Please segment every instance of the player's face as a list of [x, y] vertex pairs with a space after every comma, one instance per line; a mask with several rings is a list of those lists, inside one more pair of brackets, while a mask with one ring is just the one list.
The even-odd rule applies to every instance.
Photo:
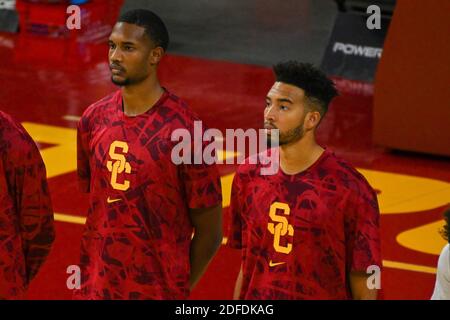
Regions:
[[275, 82], [266, 97], [266, 107], [264, 113], [264, 128], [268, 130], [268, 134], [270, 137], [270, 129], [279, 129], [279, 145], [284, 145], [298, 141], [304, 136], [304, 125], [306, 113], [304, 101], [305, 97], [304, 91], [298, 87], [280, 82]]
[[145, 28], [136, 25], [120, 22], [114, 26], [109, 39], [109, 62], [112, 75], [112, 82], [120, 86], [124, 86], [141, 82], [149, 76], [151, 71], [150, 53], [154, 46], [149, 38], [145, 33]]

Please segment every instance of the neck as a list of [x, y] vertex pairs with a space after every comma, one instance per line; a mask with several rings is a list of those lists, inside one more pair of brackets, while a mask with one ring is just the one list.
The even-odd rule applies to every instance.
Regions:
[[286, 145], [280, 146], [280, 166], [283, 172], [287, 174], [292, 175], [299, 173], [307, 169], [317, 161], [324, 151], [322, 147], [316, 143], [313, 133], [308, 133], [299, 140], [293, 143]]
[[153, 107], [153, 106], [159, 99], [164, 92], [164, 90], [161, 86], [157, 77], [156, 78], [156, 73], [152, 73], [148, 78], [141, 82], [137, 84], [130, 85], [122, 87], [123, 107], [125, 114], [129, 116], [136, 116], [142, 114], [146, 112]]

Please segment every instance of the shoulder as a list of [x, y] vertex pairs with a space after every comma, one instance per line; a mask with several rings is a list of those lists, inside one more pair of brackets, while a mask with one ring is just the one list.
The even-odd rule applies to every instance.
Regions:
[[258, 171], [259, 173], [259, 168], [258, 164], [252, 164], [249, 162], [250, 158], [246, 158], [248, 159], [245, 159], [244, 163], [240, 164], [236, 170], [235, 175], [242, 179], [245, 178], [249, 178], [249, 179], [257, 175]]
[[325, 166], [339, 183], [347, 189], [352, 193], [357, 196], [370, 195], [376, 194], [372, 187], [364, 176], [349, 162], [341, 157], [337, 156], [334, 152], [330, 151], [325, 162]]
[[104, 115], [110, 108], [116, 106], [120, 97], [120, 90], [118, 90], [112, 93], [111, 93], [94, 103], [88, 106], [85, 111], [84, 111], [80, 120], [79, 125], [83, 125], [83, 126], [87, 125], [90, 121], [94, 121], [96, 117], [100, 115]]
[[5, 113], [0, 111], [0, 138], [2, 141], [15, 143], [19, 140], [30, 143], [35, 144], [31, 138], [23, 126], [16, 120], [9, 115]]
[[8, 114], [4, 112], [0, 111], [0, 122], [1, 126], [0, 128], [5, 129], [12, 130], [10, 129], [16, 130], [21, 126], [18, 121]]
[[17, 126], [18, 122], [15, 120], [9, 115], [1, 111], [0, 112], [0, 124], [1, 124], [0, 128], [4, 130], [0, 131], [2, 132], [5, 130], [9, 130]]
[[34, 155], [39, 152], [35, 143], [23, 126], [9, 115], [0, 111], [0, 147], [1, 153], [7, 155], [9, 160], [19, 162], [21, 163], [27, 160], [31, 160], [35, 158]]
[[447, 243], [442, 250], [439, 257], [439, 263], [438, 261], [439, 267], [440, 270], [445, 271], [441, 269], [445, 269], [446, 271], [444, 272], [450, 272], [450, 245]]
[[255, 154], [246, 158], [243, 163], [239, 165], [236, 171], [236, 175], [240, 180], [248, 181], [258, 179], [262, 179], [266, 180], [278, 174], [279, 166], [279, 151], [276, 149], [271, 149]]
[[[186, 128], [192, 130], [196, 121], [201, 121], [198, 115], [191, 108], [186, 101], [180, 98], [173, 93], [168, 91], [167, 93], [167, 97], [164, 102], [163, 105], [158, 108], [160, 114], [164, 117], [166, 121], [171, 122], [173, 126]], [[202, 129], [205, 129], [203, 123], [202, 125]], [[200, 126], [200, 122], [198, 125]]]
[[443, 248], [441, 252], [438, 260], [437, 273], [437, 280], [440, 284], [441, 286], [445, 286], [447, 293], [447, 299], [450, 299], [450, 249], [450, 245], [447, 243], [445, 247]]

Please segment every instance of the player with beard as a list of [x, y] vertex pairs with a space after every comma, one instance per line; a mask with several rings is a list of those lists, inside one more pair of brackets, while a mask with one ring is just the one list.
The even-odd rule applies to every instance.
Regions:
[[368, 266], [381, 267], [379, 225], [379, 212], [376, 194], [364, 177], [353, 168], [350, 164], [316, 142], [315, 133], [328, 108], [329, 103], [337, 94], [334, 84], [320, 71], [309, 64], [290, 61], [274, 66], [276, 81], [267, 95], [264, 116], [264, 125], [270, 136], [273, 129], [278, 129], [280, 164], [278, 173], [271, 175], [261, 175], [261, 164], [245, 163], [239, 167], [233, 181], [230, 209], [231, 217], [228, 245], [242, 250], [242, 264], [236, 284], [234, 298], [245, 299], [377, 299], [377, 288], [368, 285]]

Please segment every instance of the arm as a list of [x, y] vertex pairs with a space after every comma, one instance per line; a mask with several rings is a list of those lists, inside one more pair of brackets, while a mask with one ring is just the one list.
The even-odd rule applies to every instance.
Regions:
[[[345, 233], [346, 255], [346, 266], [352, 298], [356, 300], [365, 299], [377, 299], [378, 291], [381, 287], [381, 270], [382, 266], [379, 221], [380, 215], [376, 195], [374, 191], [363, 185], [359, 192], [350, 195], [348, 206], [348, 210], [345, 216]], [[378, 273], [374, 274], [370, 272], [371, 267], [377, 267]]]
[[[227, 245], [232, 248], [236, 249], [245, 250], [243, 247], [243, 220], [241, 216], [242, 208], [240, 198], [243, 194], [242, 191], [239, 176], [240, 175], [236, 174], [233, 180], [231, 196], [230, 207], [229, 211], [231, 216], [231, 219], [227, 236], [228, 236], [228, 241]], [[242, 291], [243, 277], [243, 260], [241, 263], [239, 272], [236, 281], [233, 294], [233, 300], [239, 300]]]
[[88, 127], [88, 121], [86, 117], [82, 117], [78, 124], [77, 129], [77, 171], [78, 181], [79, 187], [81, 192], [86, 193], [90, 193], [90, 173], [89, 156]]
[[242, 264], [240, 268], [240, 269], [236, 282], [233, 295], [233, 299], [235, 300], [239, 300], [240, 295], [242, 286], [243, 277]]
[[350, 272], [349, 281], [350, 279], [350, 287], [352, 294], [354, 300], [377, 300], [378, 290], [376, 289], [369, 289], [367, 283], [368, 278], [371, 276], [366, 273], [362, 272]]
[[50, 195], [47, 183], [45, 166], [37, 149], [33, 143], [26, 156], [27, 162], [22, 165], [15, 168], [16, 198], [16, 204], [20, 217], [20, 229], [23, 249], [26, 265], [28, 282], [33, 279], [46, 259], [50, 251], [55, 238], [54, 222], [52, 206]]
[[190, 217], [194, 230], [194, 236], [191, 243], [190, 252], [190, 256], [191, 272], [189, 281], [190, 289], [191, 291], [193, 289], [205, 271], [208, 265], [217, 251], [221, 244], [223, 235], [222, 232], [222, 205], [218, 205], [210, 208], [204, 208], [190, 209]]

